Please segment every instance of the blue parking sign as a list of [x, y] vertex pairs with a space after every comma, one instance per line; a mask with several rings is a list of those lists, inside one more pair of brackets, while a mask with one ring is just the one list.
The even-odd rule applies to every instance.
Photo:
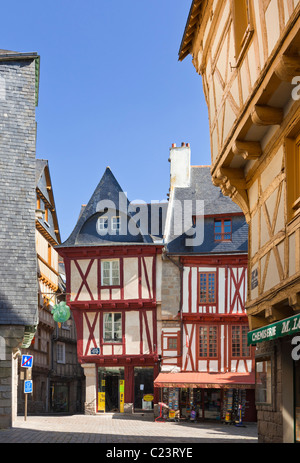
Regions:
[[25, 395], [27, 393], [32, 393], [33, 389], [32, 382], [32, 380], [25, 380], [24, 383], [24, 391]]
[[31, 355], [22, 355], [21, 367], [22, 366], [24, 368], [32, 368], [33, 360], [33, 356]]

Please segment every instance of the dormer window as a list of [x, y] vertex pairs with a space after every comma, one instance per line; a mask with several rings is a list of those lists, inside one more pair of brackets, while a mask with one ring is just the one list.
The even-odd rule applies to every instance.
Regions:
[[103, 216], [105, 217], [100, 217], [99, 220], [99, 230], [107, 230], [108, 228], [108, 217], [107, 217]]
[[111, 223], [112, 229], [113, 230], [119, 230], [120, 228], [120, 217], [118, 216], [114, 216], [116, 217], [112, 217]]
[[120, 229], [121, 220], [120, 216], [100, 216], [98, 220], [97, 229], [100, 234], [101, 234], [101, 232], [116, 234]]
[[232, 237], [232, 224], [231, 219], [215, 219], [214, 224], [214, 237], [215, 241], [231, 241]]

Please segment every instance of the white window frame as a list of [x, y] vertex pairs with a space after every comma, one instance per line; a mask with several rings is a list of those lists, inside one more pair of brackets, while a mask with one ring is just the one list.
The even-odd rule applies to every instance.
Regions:
[[98, 220], [99, 226], [99, 230], [103, 231], [108, 229], [108, 223], [109, 225], [108, 218], [107, 216], [101, 216], [101, 218], [100, 216]]
[[[122, 313], [120, 312], [104, 312], [103, 319], [103, 339], [104, 343], [122, 343], [122, 334], [123, 336], [122, 327]], [[111, 316], [111, 329], [108, 331], [106, 328], [106, 323], [108, 323], [107, 317]], [[117, 330], [116, 329], [115, 327], [116, 323], [120, 323], [121, 327], [120, 330]], [[120, 320], [117, 322], [115, 319], [117, 314], [118, 315], [120, 316]], [[118, 331], [119, 331], [119, 336], [120, 335], [118, 339], [115, 339], [115, 338], [117, 331]], [[110, 335], [108, 339], [106, 336], [107, 332], [111, 333], [111, 337]]]
[[64, 364], [66, 363], [65, 358], [65, 343], [61, 342], [57, 342], [56, 345], [56, 359], [57, 363]]
[[[101, 262], [101, 286], [107, 287], [114, 286], [120, 286], [120, 259], [102, 259]], [[113, 271], [117, 271], [116, 270], [118, 271], [118, 276], [113, 276]], [[118, 268], [112, 268], [114, 267], [113, 263], [118, 263]], [[118, 277], [118, 281], [113, 281]], [[109, 263], [109, 266], [107, 266], [107, 263]]]
[[113, 216], [111, 219], [111, 229], [114, 230], [120, 230], [120, 222], [121, 224], [120, 216]]

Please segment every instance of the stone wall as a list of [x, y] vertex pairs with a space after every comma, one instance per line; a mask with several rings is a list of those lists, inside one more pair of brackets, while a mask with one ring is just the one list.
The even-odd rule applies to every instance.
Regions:
[[35, 220], [36, 198], [35, 188], [36, 128], [35, 114], [37, 86], [36, 59], [33, 55], [10, 53], [9, 60], [1, 51], [0, 56], [0, 130], [1, 134], [0, 147], [0, 202], [1, 206], [0, 225], [0, 383], [0, 427], [11, 427], [17, 412], [17, 356], [23, 340], [25, 326], [37, 325], [38, 317], [37, 294], [37, 270], [35, 240]]
[[[164, 257], [162, 265], [162, 297], [161, 310], [162, 318], [165, 319], [167, 318], [172, 319], [177, 316], [178, 312], [180, 309], [180, 297], [181, 277], [179, 268], [172, 262], [166, 257]], [[171, 257], [172, 260], [178, 264], [179, 264], [179, 257]]]
[[293, 362], [291, 355], [292, 350], [291, 341], [291, 336], [289, 336], [273, 341], [263, 342], [257, 345], [256, 355], [256, 359], [267, 357], [271, 358], [272, 364], [272, 400], [271, 404], [256, 404], [257, 412], [258, 434], [258, 441], [262, 443], [294, 443], [294, 377], [293, 373], [294, 369]]

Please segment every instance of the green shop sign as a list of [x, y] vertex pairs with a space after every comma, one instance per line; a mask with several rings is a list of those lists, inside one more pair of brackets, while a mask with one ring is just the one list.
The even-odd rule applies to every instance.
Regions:
[[277, 322], [255, 330], [248, 332], [248, 345], [252, 344], [256, 344], [260, 342], [272, 340], [288, 335], [291, 335], [299, 331], [300, 331], [300, 314], [287, 318]]

